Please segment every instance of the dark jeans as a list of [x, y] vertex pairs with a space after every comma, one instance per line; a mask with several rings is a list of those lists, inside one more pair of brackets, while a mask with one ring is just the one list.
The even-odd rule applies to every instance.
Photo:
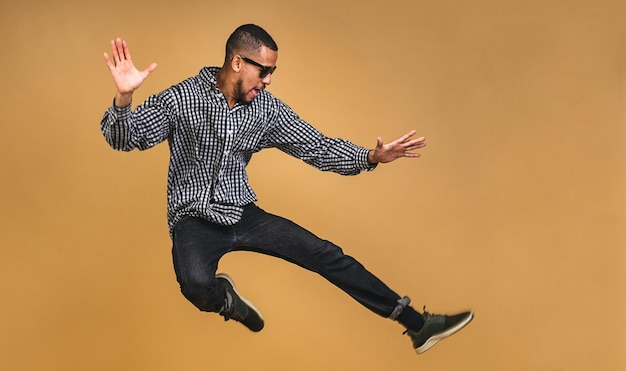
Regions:
[[328, 241], [322, 239], [287, 219], [267, 213], [255, 204], [245, 206], [242, 218], [237, 224], [230, 226], [223, 226], [198, 218], [186, 217], [176, 224], [173, 235], [173, 258], [176, 275], [184, 296], [202, 311], [219, 312], [224, 303], [225, 293], [224, 288], [215, 278], [219, 260], [225, 254], [232, 251], [253, 251], [281, 258], [319, 274], [341, 289], [370, 310], [383, 317], [388, 317], [395, 307], [400, 297], [353, 258], [344, 254], [340, 248]]

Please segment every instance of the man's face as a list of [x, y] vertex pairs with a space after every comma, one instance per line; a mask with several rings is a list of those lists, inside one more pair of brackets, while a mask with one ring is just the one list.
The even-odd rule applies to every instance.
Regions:
[[262, 65], [265, 69], [275, 67], [277, 59], [277, 53], [266, 47], [262, 47], [257, 54], [245, 55], [239, 55], [241, 66], [240, 74], [236, 86], [236, 97], [238, 102], [243, 103], [249, 103], [257, 97], [261, 91], [271, 84], [272, 74], [273, 70], [265, 76], [261, 76], [264, 69], [256, 64]]

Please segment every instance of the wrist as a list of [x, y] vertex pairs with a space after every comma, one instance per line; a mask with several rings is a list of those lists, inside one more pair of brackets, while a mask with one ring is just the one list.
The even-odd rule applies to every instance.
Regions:
[[379, 162], [375, 159], [374, 153], [376, 152], [373, 150], [369, 150], [367, 157], [368, 164], [375, 165]]
[[115, 99], [115, 106], [120, 107], [124, 107], [130, 105], [132, 102], [132, 92], [130, 93], [123, 93], [117, 92]]

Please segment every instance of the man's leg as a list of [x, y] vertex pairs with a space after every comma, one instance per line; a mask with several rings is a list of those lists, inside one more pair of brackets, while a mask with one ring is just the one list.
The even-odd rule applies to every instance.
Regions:
[[451, 316], [426, 313], [422, 315], [409, 306], [410, 299], [406, 296], [402, 298], [351, 256], [345, 255], [339, 247], [328, 241], [323, 240], [296, 224], [284, 218], [267, 213], [253, 204], [245, 207], [241, 222], [234, 226], [236, 237], [236, 249], [254, 251], [278, 257], [296, 264], [319, 274], [352, 297], [367, 308], [381, 316], [397, 321], [407, 329], [407, 333], [412, 340], [415, 351], [420, 355], [439, 341], [460, 330], [472, 320], [473, 312], [465, 312]]
[[383, 317], [389, 317], [399, 304], [401, 297], [375, 276], [353, 257], [344, 254], [342, 249], [330, 242], [319, 238], [307, 230], [284, 218], [270, 214], [253, 205], [249, 205], [245, 207], [243, 216], [240, 222], [234, 226], [236, 237], [236, 249], [253, 251], [278, 257], [296, 264], [319, 274], [372, 311]]
[[234, 237], [232, 227], [218, 225], [199, 218], [184, 218], [174, 227], [172, 252], [176, 275], [183, 295], [199, 309], [203, 311], [220, 313], [226, 320], [231, 319], [241, 322], [252, 331], [260, 331], [264, 325], [263, 318], [253, 305], [239, 294], [232, 279], [226, 274], [215, 275], [219, 259], [226, 253], [232, 250]]

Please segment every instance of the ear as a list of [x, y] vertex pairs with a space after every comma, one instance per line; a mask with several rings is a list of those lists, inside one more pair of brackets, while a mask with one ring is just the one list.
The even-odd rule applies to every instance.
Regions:
[[236, 55], [231, 59], [231, 63], [230, 64], [233, 71], [238, 72], [242, 69], [243, 60], [242, 60], [240, 55]]

